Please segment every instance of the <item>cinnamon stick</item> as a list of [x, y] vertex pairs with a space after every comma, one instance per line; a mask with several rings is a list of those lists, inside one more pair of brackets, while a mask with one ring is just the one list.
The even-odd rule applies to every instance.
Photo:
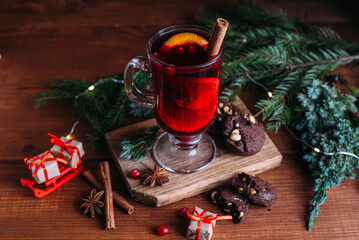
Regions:
[[110, 174], [109, 163], [106, 161], [100, 163], [101, 175], [104, 184], [105, 192], [105, 210], [106, 226], [106, 230], [114, 230], [115, 228], [114, 208], [113, 207], [113, 197], [111, 181]]
[[82, 172], [82, 176], [91, 184], [100, 191], [104, 190], [103, 186], [90, 171], [91, 170], [86, 170]]
[[209, 39], [209, 42], [206, 49], [206, 52], [208, 56], [216, 56], [219, 52], [221, 48], [225, 35], [229, 25], [229, 22], [226, 20], [222, 18], [217, 18], [213, 29], [211, 35]]
[[[132, 214], [134, 211], [134, 206], [133, 206], [123, 197], [118, 193], [114, 191], [113, 192], [113, 202], [119, 207], [129, 214]], [[102, 183], [100, 183], [92, 173], [90, 170], [86, 170], [82, 172], [82, 176], [93, 186], [99, 190], [99, 191], [104, 190]]]
[[133, 206], [127, 202], [125, 198], [122, 197], [119, 193], [115, 192], [113, 192], [113, 199], [114, 203], [128, 213], [126, 214], [132, 214], [134, 211], [134, 206]]

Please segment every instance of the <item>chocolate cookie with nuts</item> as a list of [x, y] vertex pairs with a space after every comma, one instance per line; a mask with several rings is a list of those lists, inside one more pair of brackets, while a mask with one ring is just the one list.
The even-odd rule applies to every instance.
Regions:
[[240, 111], [239, 107], [238, 107], [233, 104], [229, 102], [221, 101], [220, 100], [218, 104], [216, 110], [215, 117], [213, 125], [209, 128], [208, 133], [215, 136], [221, 136], [222, 123], [225, 118], [229, 116], [233, 116], [239, 113]]
[[213, 191], [212, 190], [211, 197], [212, 201], [216, 204], [218, 204], [219, 208], [227, 215], [232, 215], [232, 220], [234, 223], [238, 223], [242, 222], [245, 218], [246, 217], [249, 205], [248, 200], [246, 199], [242, 196], [234, 191], [231, 186], [226, 186]]
[[237, 115], [240, 111], [239, 107], [238, 107], [233, 104], [229, 102], [221, 101], [219, 101], [216, 112], [215, 116], [215, 120], [219, 122], [222, 122], [226, 116], [233, 116]]
[[262, 179], [258, 177], [252, 176], [245, 173], [240, 173], [232, 182], [232, 186], [238, 193], [247, 198], [254, 203], [260, 205], [268, 207], [272, 205], [276, 201], [276, 197], [275, 188], [270, 184]]
[[229, 147], [236, 153], [247, 156], [252, 155], [260, 151], [264, 144], [265, 138], [265, 131], [263, 125], [256, 120], [254, 116], [243, 111], [239, 111], [235, 116], [229, 116], [224, 119], [222, 127], [226, 142]]

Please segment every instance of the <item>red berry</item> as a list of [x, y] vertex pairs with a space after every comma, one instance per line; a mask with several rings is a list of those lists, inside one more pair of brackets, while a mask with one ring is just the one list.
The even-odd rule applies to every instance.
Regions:
[[179, 209], [179, 215], [183, 218], [188, 218], [188, 217], [187, 213], [188, 209], [187, 207], [183, 207]]
[[153, 55], [153, 56], [157, 58], [161, 55], [157, 52], [154, 52]]
[[177, 48], [176, 49], [177, 53], [179, 54], [183, 54], [186, 50], [186, 48], [182, 46]]
[[156, 230], [157, 234], [163, 236], [167, 234], [168, 233], [168, 229], [165, 225], [161, 225], [159, 226], [158, 226]]
[[172, 77], [174, 77], [175, 73], [175, 69], [176, 68], [172, 67], [169, 66], [165, 68], [165, 72], [167, 76]]
[[131, 170], [131, 174], [130, 172], [132, 178], [134, 179], [138, 179], [140, 177], [141, 173], [139, 169], [135, 169]]
[[192, 45], [190, 45], [187, 47], [188, 51], [188, 52], [192, 53], [196, 52], [197, 49], [196, 46]]

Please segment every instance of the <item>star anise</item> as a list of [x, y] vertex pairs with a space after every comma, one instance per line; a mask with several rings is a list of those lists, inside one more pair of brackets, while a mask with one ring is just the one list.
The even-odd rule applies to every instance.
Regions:
[[157, 183], [157, 185], [162, 186], [162, 184], [169, 181], [168, 177], [168, 173], [164, 171], [164, 168], [162, 168], [158, 169], [157, 166], [156, 164], [155, 167], [153, 169], [149, 168], [147, 168], [147, 172], [141, 176], [144, 178], [143, 184], [150, 184], [150, 187], [155, 187]]
[[88, 198], [83, 198], [84, 203], [80, 206], [80, 209], [84, 209], [83, 214], [87, 214], [89, 211], [92, 218], [95, 218], [95, 212], [96, 212], [101, 215], [102, 215], [102, 212], [100, 208], [104, 206], [104, 203], [101, 201], [100, 200], [104, 194], [104, 191], [101, 191], [96, 193], [96, 189], [93, 189], [90, 194], [91, 195], [86, 197]]

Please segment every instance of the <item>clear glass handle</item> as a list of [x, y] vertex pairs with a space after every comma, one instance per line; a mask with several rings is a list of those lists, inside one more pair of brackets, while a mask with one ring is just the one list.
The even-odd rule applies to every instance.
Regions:
[[134, 69], [145, 72], [150, 75], [149, 68], [149, 63], [148, 59], [144, 57], [138, 56], [139, 57], [134, 57], [127, 65], [124, 74], [124, 84], [127, 96], [128, 96], [130, 100], [136, 104], [146, 107], [154, 107], [154, 99], [153, 94], [145, 93], [140, 90], [135, 86], [134, 79]]

